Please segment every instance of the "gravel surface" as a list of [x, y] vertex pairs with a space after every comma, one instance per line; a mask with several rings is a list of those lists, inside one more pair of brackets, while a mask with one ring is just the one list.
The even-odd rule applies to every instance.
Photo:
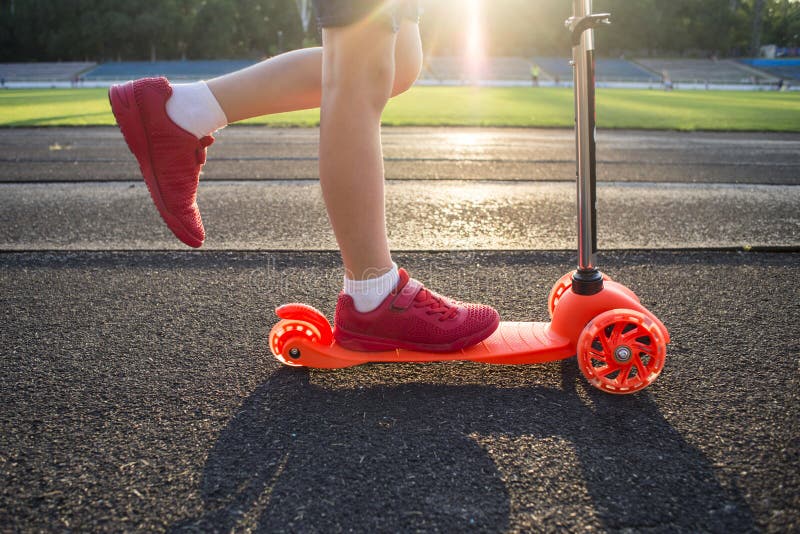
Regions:
[[[116, 128], [0, 129], [0, 409], [0, 531], [525, 532], [800, 532], [800, 296], [799, 135], [600, 131], [598, 139], [600, 265], [636, 292], [672, 333], [665, 370], [653, 386], [633, 396], [616, 397], [595, 390], [584, 380], [574, 360], [538, 365], [501, 367], [467, 363], [369, 365], [333, 372], [282, 368], [266, 347], [277, 304], [306, 301], [330, 316], [341, 281], [341, 269], [317, 186], [317, 130], [236, 127], [223, 130], [210, 153], [199, 196], [209, 238], [202, 252], [189, 251], [169, 234], [149, 200], [132, 158]], [[384, 132], [390, 236], [399, 263], [432, 288], [460, 299], [490, 303], [509, 321], [547, 320], [546, 299], [552, 283], [574, 265], [574, 137], [570, 130], [386, 128]]]
[[[800, 184], [800, 134], [644, 132], [640, 131], [599, 131], [598, 136], [598, 178], [602, 181], [648, 181], [652, 182]], [[383, 128], [383, 139], [387, 178], [423, 180], [453, 179], [466, 180], [516, 180], [573, 181], [575, 177], [573, 130], [556, 129], [470, 128]], [[138, 180], [138, 169], [117, 128], [66, 128], [20, 129], [0, 129], [0, 182], [74, 181]], [[217, 142], [209, 149], [208, 163], [204, 169], [204, 180], [318, 179], [318, 129], [282, 129], [236, 126], [219, 131]]]
[[[702, 248], [761, 246], [800, 246], [800, 186], [601, 183], [598, 187], [598, 242], [601, 249]], [[464, 187], [464, 181], [392, 182], [386, 185], [387, 222], [391, 247], [396, 250], [525, 249], [575, 249], [575, 193], [573, 184], [550, 182], [480, 182]], [[78, 250], [187, 249], [163, 224], [143, 183], [0, 184], [0, 250]], [[198, 199], [207, 232], [205, 250], [337, 250], [318, 184], [306, 182], [209, 182], [201, 184]]]
[[[672, 331], [665, 372], [649, 389], [630, 397], [614, 397], [592, 389], [572, 361], [530, 366], [495, 367], [466, 363], [373, 365], [333, 372], [292, 370], [278, 366], [265, 343], [277, 303], [305, 301], [330, 314], [340, 282], [337, 253], [243, 253], [45, 252], [0, 254], [0, 281], [4, 326], [0, 333], [0, 523], [11, 531], [52, 530], [239, 530], [325, 532], [354, 531], [752, 531], [788, 532], [800, 529], [798, 356], [800, 255], [787, 253], [621, 252], [602, 254], [601, 263], [615, 279], [631, 287]], [[432, 287], [466, 300], [482, 300], [496, 306], [506, 320], [545, 320], [548, 287], [573, 264], [572, 254], [554, 252], [446, 252], [399, 254], [396, 259]]]

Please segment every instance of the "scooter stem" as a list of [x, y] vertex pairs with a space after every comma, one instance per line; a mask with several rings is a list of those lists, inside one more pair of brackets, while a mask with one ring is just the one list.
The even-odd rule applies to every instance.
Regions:
[[592, 14], [592, 0], [573, 0], [573, 17], [567, 20], [566, 24], [572, 34], [576, 136], [577, 188], [578, 269], [573, 279], [573, 291], [579, 294], [590, 295], [601, 291], [603, 287], [602, 276], [596, 265], [597, 236], [596, 219], [596, 158], [595, 135], [595, 88], [594, 27], [602, 23], [608, 23], [610, 14]]

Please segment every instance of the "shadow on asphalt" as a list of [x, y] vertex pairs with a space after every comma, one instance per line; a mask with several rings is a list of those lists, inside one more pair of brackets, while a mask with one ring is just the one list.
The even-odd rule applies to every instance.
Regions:
[[[514, 500], [533, 501], [544, 516], [574, 496], [570, 489], [556, 492], [539, 484], [517, 496], [502, 475], [490, 444], [492, 439], [521, 438], [540, 440], [559, 438], [571, 446], [579, 465], [549, 466], [557, 470], [570, 469], [583, 479], [570, 482], [589, 497], [589, 506], [601, 528], [663, 528], [693, 531], [751, 531], [754, 527], [753, 514], [734, 483], [723, 488], [707, 456], [686, 442], [662, 415], [649, 393], [619, 398], [595, 390], [583, 381], [573, 359], [562, 362], [562, 389], [408, 384], [331, 390], [314, 384], [309, 371], [281, 368], [254, 391], [222, 432], [208, 457], [199, 488], [206, 513], [174, 525], [171, 530], [223, 531], [244, 528], [266, 531], [482, 530], [499, 532], [513, 526]], [[524, 464], [523, 451], [509, 460]]]

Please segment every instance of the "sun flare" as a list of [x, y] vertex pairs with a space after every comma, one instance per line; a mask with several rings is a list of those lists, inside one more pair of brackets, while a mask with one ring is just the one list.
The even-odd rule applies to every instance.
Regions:
[[472, 81], [480, 80], [481, 68], [484, 61], [485, 51], [482, 23], [481, 24], [482, 6], [482, 0], [466, 0], [465, 4], [467, 15], [467, 24], [465, 38], [465, 58], [468, 72]]

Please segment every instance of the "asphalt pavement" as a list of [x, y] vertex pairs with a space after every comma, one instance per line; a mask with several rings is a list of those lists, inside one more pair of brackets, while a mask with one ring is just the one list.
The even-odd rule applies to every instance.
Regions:
[[[765, 184], [796, 184], [800, 175], [800, 137], [794, 134], [760, 133], [741, 134], [697, 132], [600, 131], [597, 136], [598, 150], [598, 178], [602, 181]], [[569, 130], [557, 129], [473, 128], [385, 128], [383, 132], [386, 177], [391, 180], [471, 180], [574, 181], [574, 134]], [[0, 129], [0, 182], [68, 181], [130, 181], [137, 172], [137, 167], [115, 128], [58, 128], [36, 129]], [[267, 129], [255, 127], [229, 127], [219, 132], [204, 171], [204, 180], [317, 180], [318, 129]]]
[[[606, 249], [745, 247], [749, 246], [800, 247], [800, 187], [781, 185], [603, 183], [598, 186], [599, 247]], [[393, 181], [386, 185], [387, 221], [390, 243], [395, 250], [545, 249], [574, 249], [576, 241], [575, 184], [560, 182], [472, 182], [465, 188], [462, 181]], [[185, 249], [160, 220], [143, 183], [80, 183], [0, 184], [0, 248], [7, 250], [84, 250]], [[197, 196], [208, 237], [205, 250], [336, 250], [336, 243], [329, 224], [318, 184], [305, 181], [211, 182], [203, 183]]]
[[[271, 356], [266, 342], [275, 306], [290, 301], [308, 302], [331, 316], [342, 276], [313, 177], [316, 131], [227, 128], [212, 149], [200, 197], [210, 238], [200, 252], [177, 247], [154, 212], [121, 140], [112, 129], [0, 130], [0, 258], [3, 323], [0, 340], [0, 531], [524, 532], [537, 531], [785, 532], [800, 531], [800, 291], [798, 135], [601, 132], [600, 265], [615, 278], [633, 289], [673, 335], [664, 372], [652, 386], [633, 396], [613, 397], [589, 387], [573, 359], [543, 365], [497, 367], [470, 363], [370, 365], [332, 372], [284, 369]], [[570, 133], [564, 130], [388, 129], [384, 138], [390, 176], [387, 191], [390, 224], [407, 219], [409, 228], [393, 230], [397, 261], [430, 286], [447, 294], [495, 305], [505, 320], [547, 320], [546, 297], [552, 283], [574, 265]]]

